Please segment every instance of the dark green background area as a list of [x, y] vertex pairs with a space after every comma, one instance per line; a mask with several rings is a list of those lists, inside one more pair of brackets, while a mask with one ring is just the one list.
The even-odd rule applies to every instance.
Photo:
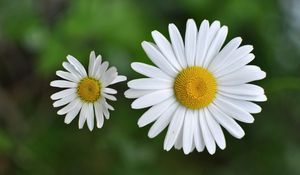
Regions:
[[[300, 55], [300, 1], [294, 0], [226, 0], [222, 1], [202, 0], [54, 0], [0, 0], [0, 174], [23, 175], [50, 175], [65, 174], [92, 175], [96, 174], [129, 175], [165, 175], [169, 174], [178, 175], [207, 174], [211, 175], [252, 174], [300, 174]], [[227, 42], [233, 37], [241, 36], [244, 44], [253, 44], [256, 58], [252, 63], [257, 65], [267, 72], [267, 78], [257, 83], [265, 88], [269, 100], [261, 104], [263, 111], [256, 115], [254, 124], [241, 124], [247, 134], [240, 141], [226, 133], [227, 148], [223, 151], [219, 150], [212, 156], [205, 151], [201, 153], [194, 152], [187, 156], [181, 151], [172, 150], [168, 152], [163, 151], [164, 132], [152, 140], [147, 137], [149, 126], [138, 128], [137, 121], [144, 110], [132, 110], [130, 106], [131, 100], [125, 99], [123, 93], [127, 88], [125, 81], [113, 87], [119, 91], [118, 101], [111, 103], [116, 109], [106, 121], [102, 129], [95, 129], [92, 133], [85, 126], [83, 130], [78, 129], [78, 117], [69, 125], [64, 124], [63, 117], [57, 115], [49, 96], [58, 90], [49, 86], [50, 81], [56, 79], [55, 71], [62, 68], [61, 64], [67, 54], [72, 54], [87, 66], [89, 51], [94, 50], [119, 69], [119, 73], [126, 75], [131, 79], [138, 77], [130, 68], [130, 62], [137, 61], [150, 63], [139, 44], [144, 40], [151, 40], [151, 30], [158, 30], [168, 37], [167, 29], [168, 23], [175, 23], [183, 34], [185, 28], [187, 18], [193, 18], [199, 25], [203, 19], [218, 20], [229, 27]]]

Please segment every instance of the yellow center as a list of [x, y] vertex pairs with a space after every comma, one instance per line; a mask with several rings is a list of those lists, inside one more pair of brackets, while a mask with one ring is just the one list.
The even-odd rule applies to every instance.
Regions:
[[207, 106], [214, 100], [217, 90], [217, 86], [215, 77], [206, 69], [199, 67], [195, 66], [184, 69], [180, 72], [175, 79], [174, 88], [175, 95], [178, 101], [184, 106], [191, 109], [198, 109], [203, 108]]
[[100, 92], [101, 88], [101, 83], [96, 79], [89, 77], [85, 77], [87, 78], [83, 78], [79, 83], [77, 89], [77, 93], [81, 100], [87, 102], [91, 102], [91, 103], [96, 101], [100, 98], [101, 94]]

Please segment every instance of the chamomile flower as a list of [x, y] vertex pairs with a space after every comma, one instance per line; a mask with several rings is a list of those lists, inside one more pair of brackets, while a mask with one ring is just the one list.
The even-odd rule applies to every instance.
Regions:
[[119, 75], [115, 67], [109, 67], [108, 61], [102, 62], [101, 54], [96, 57], [94, 50], [92, 51], [89, 60], [88, 73], [84, 67], [77, 59], [70, 55], [67, 56], [68, 62], [63, 62], [62, 66], [67, 70], [65, 71], [60, 70], [56, 72], [56, 75], [65, 80], [55, 80], [50, 83], [50, 86], [64, 89], [52, 95], [51, 99], [56, 101], [52, 104], [55, 108], [65, 106], [56, 113], [59, 115], [66, 115], [64, 121], [68, 125], [79, 113], [79, 128], [82, 129], [86, 120], [88, 128], [92, 131], [94, 127], [94, 121], [96, 120], [97, 128], [102, 128], [104, 122], [104, 118], [109, 119], [110, 115], [109, 110], [115, 110], [112, 106], [108, 104], [107, 100], [115, 101], [116, 97], [113, 95], [117, 93], [117, 91], [107, 86], [126, 80], [126, 76]]
[[267, 100], [263, 88], [256, 85], [250, 84], [250, 82], [265, 78], [266, 73], [256, 66], [247, 64], [254, 59], [254, 54], [251, 53], [253, 47], [249, 45], [240, 46], [242, 39], [238, 37], [231, 40], [222, 48], [226, 38], [228, 30], [227, 26], [221, 26], [219, 21], [215, 21], [210, 25], [208, 21], [204, 20], [201, 24], [198, 30], [194, 20], [190, 19], [187, 22], [184, 42], [177, 28], [173, 23], [169, 25], [170, 42], [158, 31], [151, 32], [155, 43], [143, 41], [142, 46], [147, 55], [156, 66], [136, 62], [131, 65], [132, 69], [148, 78], [141, 78], [127, 82], [130, 89], [125, 92], [126, 98], [136, 98], [131, 105], [133, 109], [150, 108], [142, 115], [138, 121], [139, 128], [154, 122], [148, 133], [149, 138], [154, 138], [166, 128], [168, 127], [164, 142], [164, 149], [168, 151], [174, 146], [177, 150], [182, 148], [186, 155], [195, 149], [201, 153], [205, 147], [210, 154], [214, 154], [216, 150], [216, 144], [220, 149], [225, 149], [226, 143], [222, 127], [226, 130], [233, 136], [239, 139], [243, 137], [245, 133], [236, 121], [247, 123], [255, 122], [252, 114], [261, 112], [261, 107], [251, 101], [258, 102]]

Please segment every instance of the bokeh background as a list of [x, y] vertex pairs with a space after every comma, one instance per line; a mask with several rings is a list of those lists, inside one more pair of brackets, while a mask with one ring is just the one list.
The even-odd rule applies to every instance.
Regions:
[[[73, 174], [150, 175], [178, 175], [207, 174], [211, 175], [252, 174], [287, 174], [292, 175], [300, 174], [300, 64], [300, 0], [226, 0], [222, 1], [214, 0], [72, 0], [0, 0], [0, 174], [23, 175], [42, 175]], [[227, 41], [236, 36], [241, 36], [244, 44], [253, 44], [256, 57], [253, 63], [258, 65], [267, 72], [267, 79], [257, 83], [264, 87], [268, 98], [267, 102], [262, 103], [263, 111], [255, 116], [256, 120], [254, 124], [241, 124], [247, 135], [241, 140], [235, 139], [226, 132], [227, 148], [223, 151], [219, 150], [212, 156], [205, 151], [201, 153], [194, 152], [187, 156], [181, 151], [172, 150], [168, 152], [163, 151], [163, 140], [166, 132], [151, 140], [146, 136], [150, 126], [138, 129], [137, 120], [144, 110], [130, 110], [130, 100], [125, 99], [123, 93], [127, 87], [124, 82], [114, 86], [119, 92], [117, 102], [111, 102], [116, 109], [105, 123], [102, 129], [95, 129], [92, 133], [86, 127], [82, 130], [78, 129], [77, 118], [69, 125], [65, 125], [62, 116], [58, 116], [49, 97], [58, 90], [49, 86], [50, 81], [56, 79], [55, 71], [62, 68], [61, 64], [67, 54], [72, 54], [87, 66], [89, 51], [94, 50], [116, 66], [121, 74], [125, 74], [131, 79], [139, 76], [130, 69], [130, 62], [135, 61], [149, 62], [140, 45], [143, 40], [152, 40], [150, 32], [156, 29], [167, 35], [167, 23], [175, 23], [183, 34], [187, 18], [194, 18], [199, 25], [203, 19], [219, 20], [230, 28]]]

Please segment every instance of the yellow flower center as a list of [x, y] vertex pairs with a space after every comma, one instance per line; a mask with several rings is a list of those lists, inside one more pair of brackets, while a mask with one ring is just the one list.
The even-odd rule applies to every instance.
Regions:
[[101, 94], [100, 92], [101, 88], [101, 83], [97, 79], [89, 77], [85, 77], [87, 78], [83, 78], [79, 83], [77, 87], [77, 93], [81, 100], [86, 102], [90, 102], [91, 103], [96, 101], [100, 98]]
[[175, 79], [174, 88], [175, 95], [177, 100], [184, 106], [191, 109], [198, 109], [203, 108], [209, 105], [214, 99], [216, 95], [217, 90], [217, 86], [215, 77], [206, 69], [197, 66], [193, 66], [185, 69], [180, 72]]

